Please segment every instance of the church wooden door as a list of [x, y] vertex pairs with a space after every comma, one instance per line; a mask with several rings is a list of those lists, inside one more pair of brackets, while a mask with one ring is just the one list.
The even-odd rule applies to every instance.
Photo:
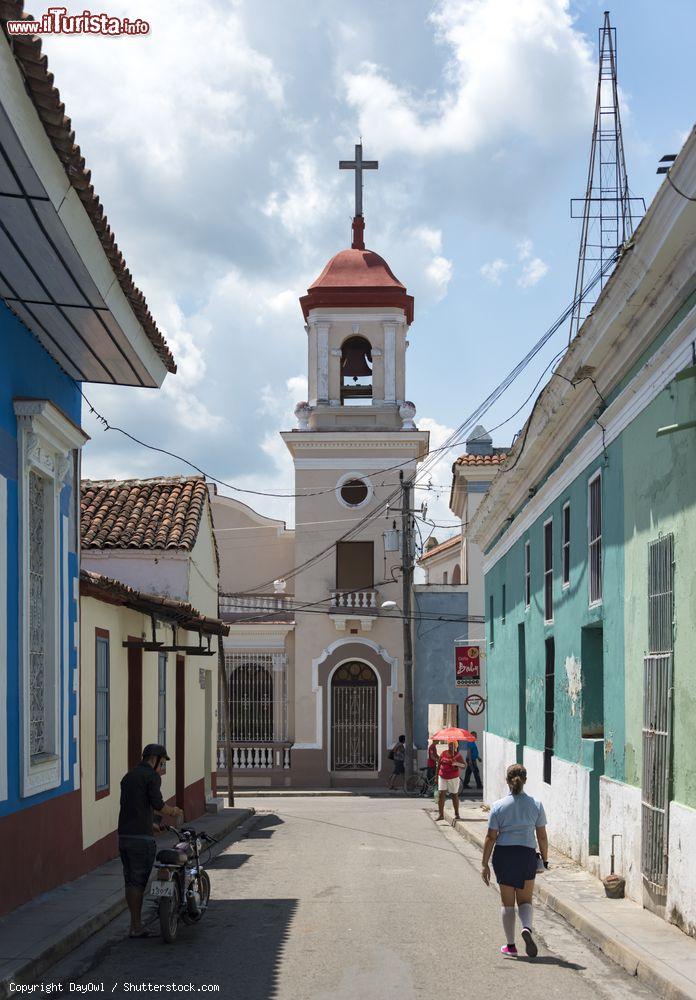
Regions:
[[372, 771], [378, 770], [378, 686], [376, 674], [367, 664], [356, 661], [341, 665], [333, 675], [331, 687], [331, 770]]

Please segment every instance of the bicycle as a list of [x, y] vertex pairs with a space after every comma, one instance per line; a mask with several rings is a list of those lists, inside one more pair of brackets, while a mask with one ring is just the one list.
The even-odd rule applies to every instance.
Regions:
[[428, 767], [419, 768], [420, 774], [412, 774], [404, 786], [404, 790], [405, 794], [411, 797], [424, 796], [428, 796], [432, 797], [437, 785], [437, 776], [435, 775], [429, 778], [427, 775]]
[[[413, 774], [404, 787], [404, 793], [408, 796], [412, 797], [425, 796], [433, 797], [434, 793], [438, 786], [437, 773], [430, 778], [427, 777], [427, 766], [419, 769], [421, 774]], [[459, 796], [462, 797], [467, 786], [464, 785], [463, 779], [460, 775], [459, 782]]]

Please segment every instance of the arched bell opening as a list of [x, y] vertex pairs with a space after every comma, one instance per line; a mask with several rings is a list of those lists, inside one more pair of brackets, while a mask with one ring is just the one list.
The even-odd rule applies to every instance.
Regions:
[[331, 680], [331, 770], [336, 771], [378, 771], [379, 724], [378, 719], [379, 690], [377, 676], [372, 667], [363, 661], [350, 661], [338, 667]]
[[371, 399], [373, 394], [372, 376], [372, 353], [371, 344], [364, 337], [354, 336], [347, 339], [343, 344], [341, 350], [341, 403], [353, 400]]

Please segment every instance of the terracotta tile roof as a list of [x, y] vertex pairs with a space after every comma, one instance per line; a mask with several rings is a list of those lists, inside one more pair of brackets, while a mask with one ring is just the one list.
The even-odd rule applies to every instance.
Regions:
[[461, 535], [458, 534], [435, 546], [422, 555], [418, 561], [420, 564], [432, 557], [461, 544]]
[[142, 293], [135, 285], [110, 228], [102, 205], [91, 183], [91, 173], [87, 168], [79, 146], [75, 144], [75, 134], [58, 90], [54, 85], [54, 76], [48, 69], [47, 57], [43, 55], [40, 36], [8, 36], [6, 29], [7, 20], [34, 20], [33, 16], [23, 10], [23, 0], [0, 0], [0, 26], [9, 43], [25, 83], [27, 92], [32, 100], [45, 131], [70, 181], [85, 209], [126, 298], [156, 352], [169, 372], [176, 373], [176, 365], [165, 339], [157, 327]]
[[83, 596], [91, 596], [111, 603], [128, 607], [175, 623], [178, 627], [191, 631], [199, 631], [204, 634], [229, 635], [229, 626], [217, 619], [204, 616], [190, 604], [170, 597], [142, 592], [104, 575], [81, 569], [80, 576], [80, 591]]
[[81, 542], [84, 549], [142, 549], [191, 551], [195, 543], [204, 509], [208, 499], [208, 489], [204, 478], [200, 476], [188, 477], [166, 477], [138, 480], [108, 481], [83, 481], [81, 485]]
[[504, 462], [508, 455], [505, 451], [497, 451], [492, 454], [464, 454], [456, 459], [455, 465], [480, 466], [497, 466]]

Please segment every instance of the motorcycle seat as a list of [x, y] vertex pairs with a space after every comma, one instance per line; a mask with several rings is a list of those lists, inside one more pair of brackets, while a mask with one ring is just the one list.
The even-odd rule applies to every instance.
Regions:
[[157, 852], [156, 859], [159, 862], [166, 865], [182, 865], [186, 863], [187, 859], [186, 853], [173, 849], [162, 849]]

